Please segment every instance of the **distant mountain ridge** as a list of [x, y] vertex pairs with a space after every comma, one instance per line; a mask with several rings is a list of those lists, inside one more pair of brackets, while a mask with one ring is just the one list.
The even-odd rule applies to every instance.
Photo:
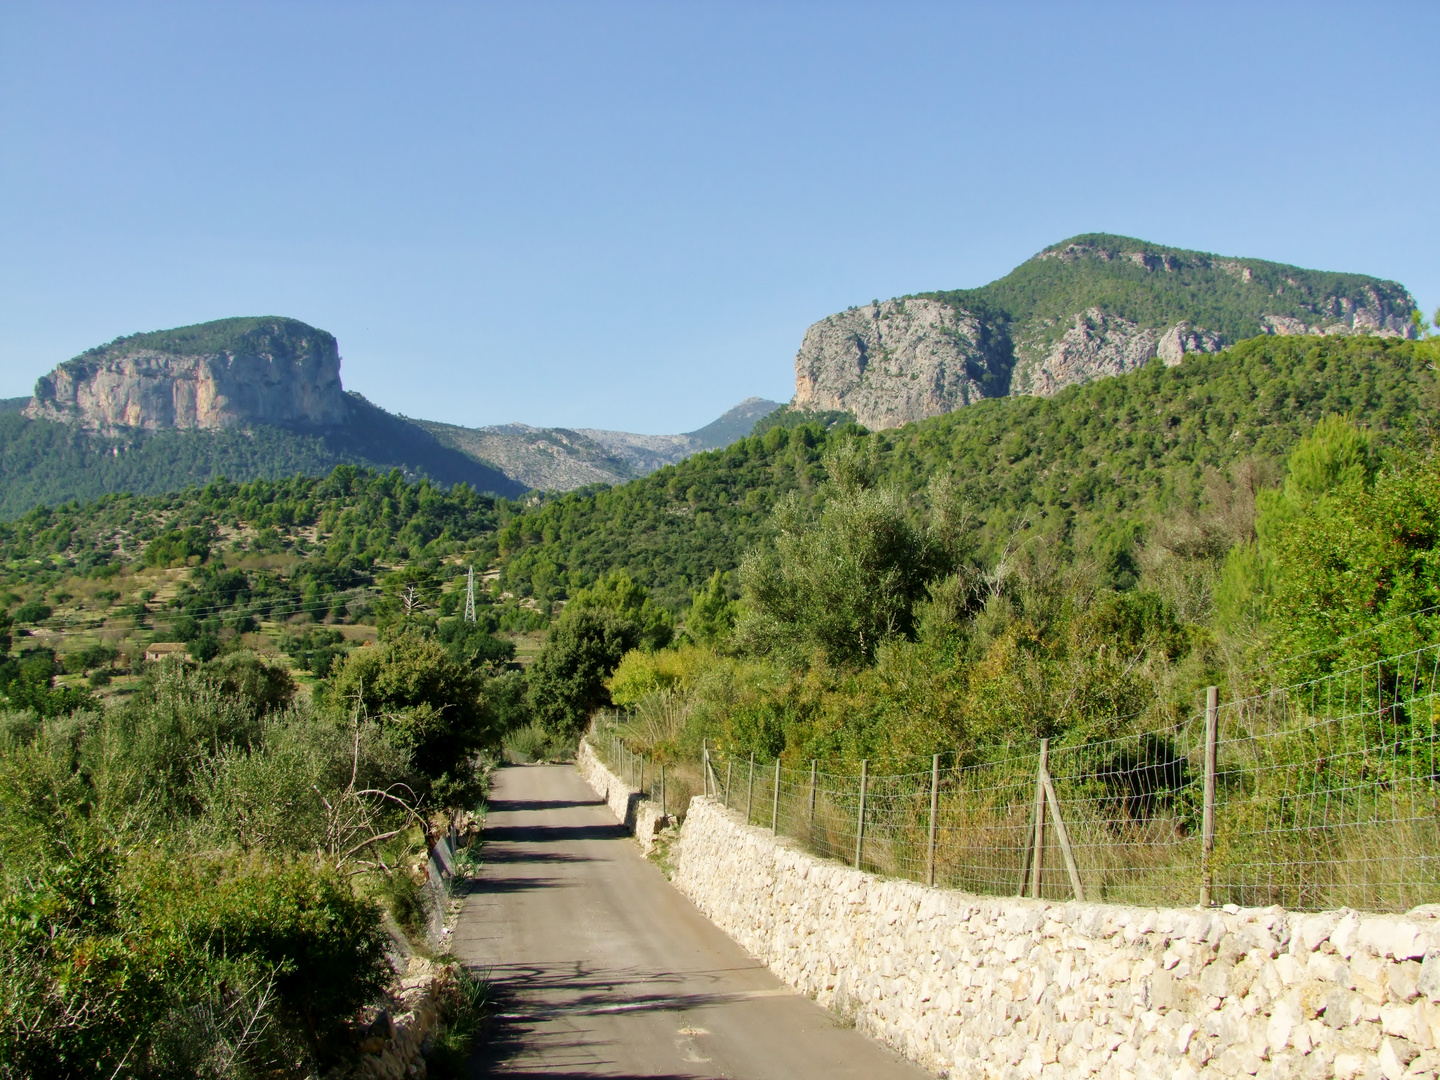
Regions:
[[722, 447], [748, 435], [758, 421], [783, 406], [779, 403], [752, 396], [697, 431], [674, 435], [648, 435], [599, 429], [537, 428], [522, 423], [471, 428], [422, 420], [414, 421], [445, 444], [486, 462], [513, 478], [539, 490], [567, 491], [597, 483], [611, 484], [624, 483], [676, 463], [697, 452]]
[[815, 411], [844, 409], [870, 428], [886, 428], [948, 412], [982, 398], [1019, 394], [1051, 395], [1066, 386], [1132, 370], [1159, 355], [1167, 364], [1179, 363], [1187, 353], [1213, 353], [1239, 340], [1266, 334], [1371, 334], [1411, 338], [1414, 299], [1401, 284], [1362, 275], [1313, 271], [1257, 259], [1224, 257], [1107, 234], [1084, 234], [1048, 247], [1001, 279], [978, 289], [927, 292], [853, 308], [821, 320], [807, 329], [795, 361], [796, 407]]

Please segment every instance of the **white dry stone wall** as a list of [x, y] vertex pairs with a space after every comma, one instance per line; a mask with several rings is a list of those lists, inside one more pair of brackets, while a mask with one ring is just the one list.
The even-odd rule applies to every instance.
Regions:
[[707, 797], [692, 800], [679, 840], [674, 882], [714, 922], [788, 983], [938, 1075], [969, 1078], [1307, 1078], [1435, 1078], [1440, 1055], [1440, 907], [1417, 909], [1402, 917], [1346, 911], [1312, 915], [1269, 909], [1157, 909], [980, 896], [885, 879], [820, 859], [741, 821]]
[[576, 760], [576, 767], [582, 779], [604, 800], [620, 822], [633, 833], [646, 856], [653, 850], [656, 838], [666, 823], [661, 807], [612, 773], [596, 754], [588, 742], [582, 738]]

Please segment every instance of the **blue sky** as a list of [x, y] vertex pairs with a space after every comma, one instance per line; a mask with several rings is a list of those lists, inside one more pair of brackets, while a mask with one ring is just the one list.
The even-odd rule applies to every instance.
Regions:
[[694, 429], [751, 393], [786, 400], [793, 391], [793, 356], [808, 323], [851, 304], [921, 290], [983, 285], [1050, 243], [1083, 231], [1119, 232], [1168, 244], [1399, 279], [1430, 312], [1440, 301], [1439, 5], [727, 3], [23, 3], [0, 3], [0, 397], [28, 394], [36, 377], [75, 353], [118, 335], [242, 314], [285, 314], [325, 328], [339, 337], [345, 385], [403, 414], [473, 425], [510, 421], [662, 432]]

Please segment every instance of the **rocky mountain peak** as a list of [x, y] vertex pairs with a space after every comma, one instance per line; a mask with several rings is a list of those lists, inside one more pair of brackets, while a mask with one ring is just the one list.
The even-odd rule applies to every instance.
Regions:
[[120, 429], [222, 429], [255, 423], [325, 427], [343, 423], [348, 415], [340, 377], [340, 357], [334, 336], [294, 319], [275, 317], [234, 318], [121, 338], [76, 356], [39, 380], [25, 414], [31, 418], [62, 421], [101, 431]]
[[1158, 356], [1167, 364], [1179, 364], [1189, 352], [1215, 352], [1236, 341], [1262, 334], [1373, 334], [1409, 337], [1414, 300], [1400, 284], [1360, 275], [1320, 272], [1254, 259], [1224, 257], [1107, 234], [1085, 234], [1047, 248], [984, 288], [922, 294], [858, 307], [824, 318], [807, 329], [795, 360], [797, 408], [848, 411], [867, 427], [886, 428], [948, 412], [982, 397], [1016, 394], [1051, 395], [1070, 385], [1131, 370]]

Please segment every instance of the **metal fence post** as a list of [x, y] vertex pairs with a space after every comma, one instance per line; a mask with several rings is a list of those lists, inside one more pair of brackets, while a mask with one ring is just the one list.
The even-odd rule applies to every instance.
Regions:
[[707, 797], [711, 794], [710, 787], [710, 761], [708, 745], [708, 738], [702, 741], [702, 775], [703, 795]]
[[732, 770], [733, 762], [727, 753], [726, 764], [727, 769], [724, 792], [724, 804], [729, 810], [732, 778]]
[[808, 803], [809, 818], [807, 828], [813, 830], [813, 826], [816, 804], [817, 780], [817, 760], [812, 759], [810, 774], [810, 781]]
[[860, 780], [856, 843], [854, 859], [854, 868], [859, 869], [861, 865], [863, 846], [866, 799], [868, 783], [868, 759], [862, 759]]
[[660, 769], [660, 800], [662, 804], [662, 819], [668, 815], [666, 796], [665, 775], [665, 766], [661, 762]]
[[772, 835], [778, 835], [778, 811], [781, 775], [781, 763], [778, 757], [775, 766], [775, 771], [772, 807]]
[[935, 863], [937, 832], [938, 789], [940, 754], [933, 754], [930, 799], [927, 865], [927, 884], [932, 888], [935, 883]]
[[1218, 686], [1209, 686], [1206, 693], [1205, 762], [1202, 827], [1202, 853], [1200, 907], [1207, 908], [1212, 904], [1213, 880], [1212, 856], [1215, 840], [1216, 763], [1218, 736]]
[[752, 752], [749, 759], [749, 768], [747, 784], [746, 813], [745, 821], [747, 825], [750, 823], [753, 797], [753, 786], [755, 766], [754, 753]]

